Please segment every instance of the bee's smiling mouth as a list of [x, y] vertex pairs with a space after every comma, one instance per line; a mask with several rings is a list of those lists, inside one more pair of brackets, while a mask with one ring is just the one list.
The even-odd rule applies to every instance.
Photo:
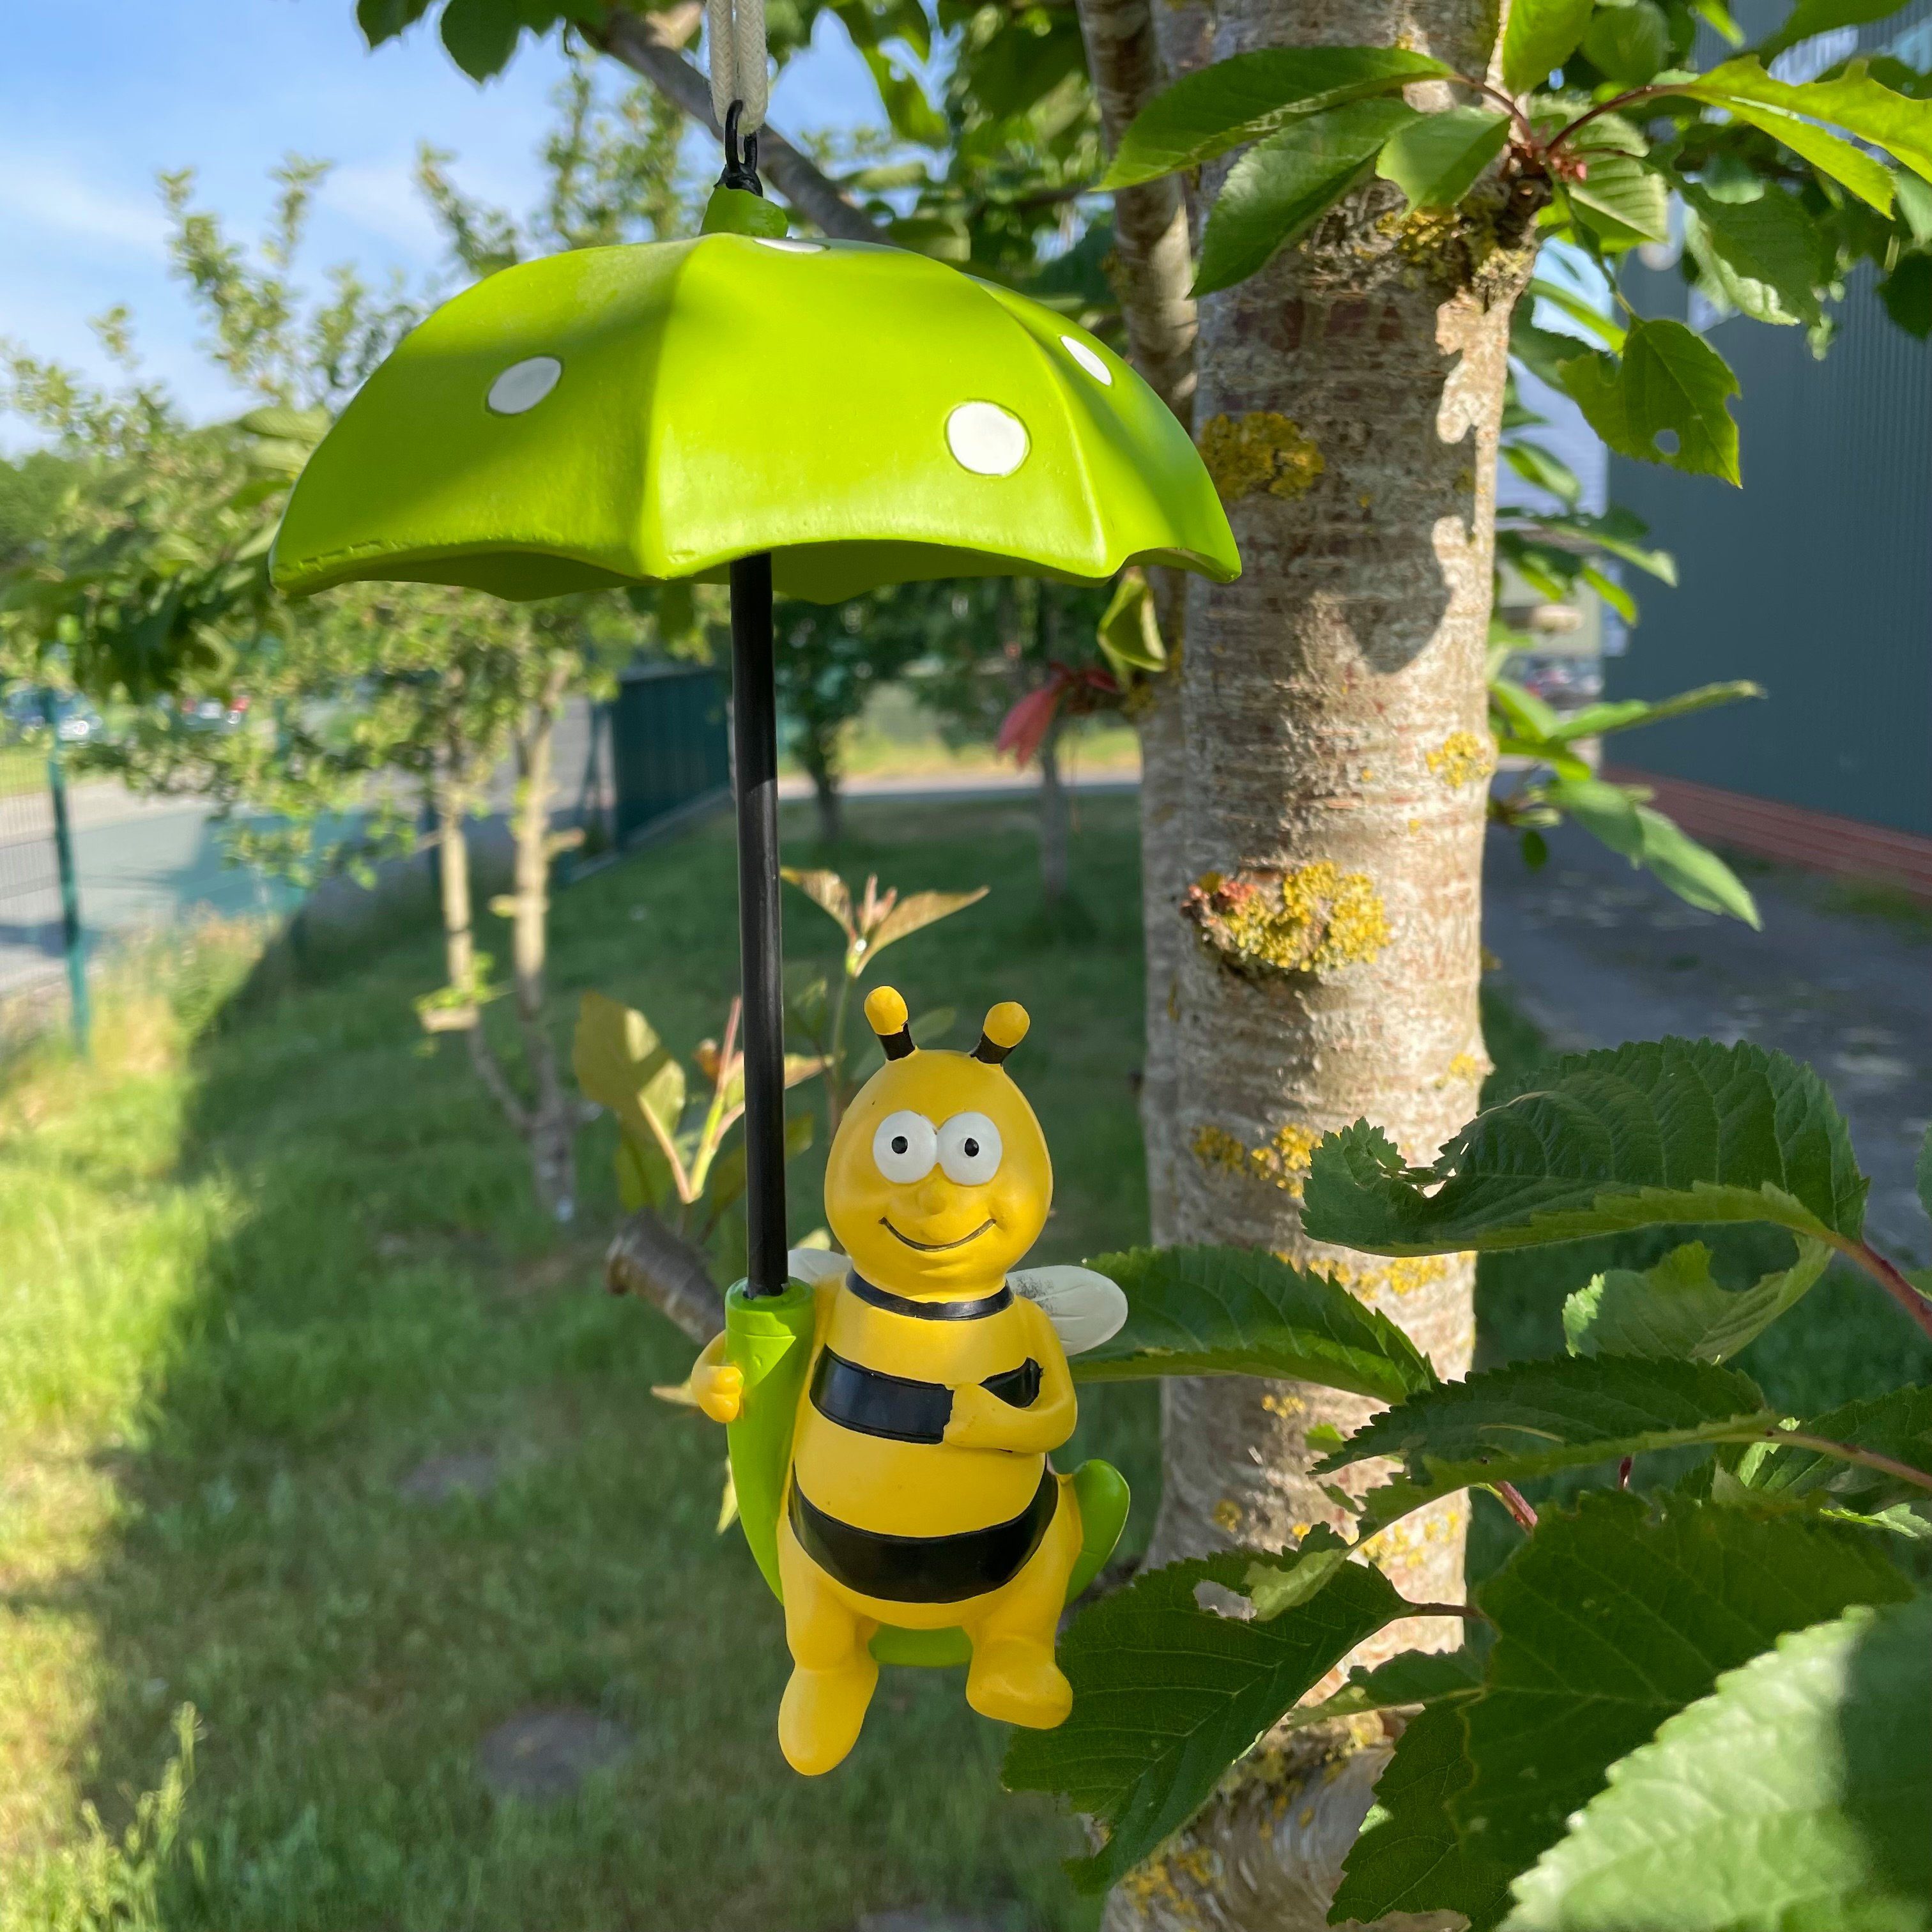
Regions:
[[945, 1242], [930, 1243], [917, 1240], [905, 1234], [892, 1226], [887, 1216], [880, 1216], [880, 1223], [904, 1245], [921, 1252], [937, 1252], [958, 1248], [977, 1238], [994, 1226], [994, 1220], [990, 1216], [978, 1228], [956, 1240]]

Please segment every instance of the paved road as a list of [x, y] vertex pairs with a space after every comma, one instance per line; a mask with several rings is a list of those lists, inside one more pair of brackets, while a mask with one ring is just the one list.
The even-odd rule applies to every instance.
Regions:
[[1670, 1034], [1754, 1041], [1811, 1064], [1825, 1079], [1848, 1119], [1862, 1168], [1873, 1178], [1868, 1217], [1874, 1235], [1891, 1251], [1932, 1260], [1932, 1231], [1917, 1200], [1912, 1173], [1917, 1148], [1932, 1116], [1932, 941], [1880, 917], [1824, 911], [1798, 878], [1750, 879], [1765, 922], [1762, 932], [1688, 907], [1593, 842], [1568, 831], [1552, 836], [1552, 862], [1540, 874], [1528, 874], [1511, 844], [1492, 835], [1486, 876], [1485, 935], [1514, 995], [1555, 1043], [1567, 1049]]

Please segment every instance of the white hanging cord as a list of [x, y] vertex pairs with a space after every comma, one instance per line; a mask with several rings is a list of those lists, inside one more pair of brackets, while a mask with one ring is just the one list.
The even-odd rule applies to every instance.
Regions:
[[708, 61], [710, 92], [715, 115], [722, 128], [733, 100], [743, 103], [738, 126], [742, 134], [754, 134], [763, 125], [770, 102], [765, 0], [707, 0]]

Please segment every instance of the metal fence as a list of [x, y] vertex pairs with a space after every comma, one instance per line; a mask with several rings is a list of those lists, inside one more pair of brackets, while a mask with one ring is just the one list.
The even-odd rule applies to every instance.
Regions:
[[[1840, 332], [1822, 363], [1812, 358], [1802, 328], [1690, 315], [1738, 371], [1743, 488], [1613, 458], [1609, 495], [1646, 518], [1654, 541], [1676, 554], [1682, 586], [1674, 592], [1637, 580], [1643, 618], [1610, 676], [1614, 694], [1656, 696], [1712, 680], [1750, 676], [1768, 688], [1770, 701], [1704, 714], [1619, 741], [1618, 752], [1645, 770], [1924, 836], [1932, 831], [1932, 346], [1900, 331], [1875, 298], [1869, 268], [1860, 270], [1839, 313]], [[1685, 285], [1674, 269], [1631, 269], [1628, 286], [1640, 313], [1688, 316]], [[1922, 4], [1857, 35], [1867, 52], [1919, 33], [1932, 58], [1932, 9]]]
[[725, 694], [718, 674], [706, 668], [654, 664], [626, 673], [610, 710], [614, 785], [613, 830], [620, 847], [724, 797], [729, 790], [729, 758]]

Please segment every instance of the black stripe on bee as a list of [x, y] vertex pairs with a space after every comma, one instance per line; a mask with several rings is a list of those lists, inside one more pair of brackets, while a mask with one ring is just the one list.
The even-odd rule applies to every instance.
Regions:
[[1018, 1574], [1040, 1545], [1058, 1509], [1058, 1478], [1048, 1465], [1032, 1500], [1019, 1516], [985, 1528], [932, 1538], [914, 1538], [866, 1531], [826, 1515], [803, 1496], [794, 1480], [788, 1505], [791, 1528], [802, 1549], [826, 1574], [848, 1588], [885, 1601], [934, 1604], [958, 1601], [998, 1589]]
[[[884, 1438], [911, 1443], [940, 1443], [952, 1408], [952, 1391], [947, 1386], [893, 1375], [850, 1361], [827, 1348], [820, 1351], [810, 1390], [812, 1404], [826, 1419], [846, 1429]], [[1039, 1363], [1030, 1358], [1017, 1366], [986, 1378], [981, 1385], [1010, 1406], [1030, 1407], [1039, 1396], [1042, 1373]]]

